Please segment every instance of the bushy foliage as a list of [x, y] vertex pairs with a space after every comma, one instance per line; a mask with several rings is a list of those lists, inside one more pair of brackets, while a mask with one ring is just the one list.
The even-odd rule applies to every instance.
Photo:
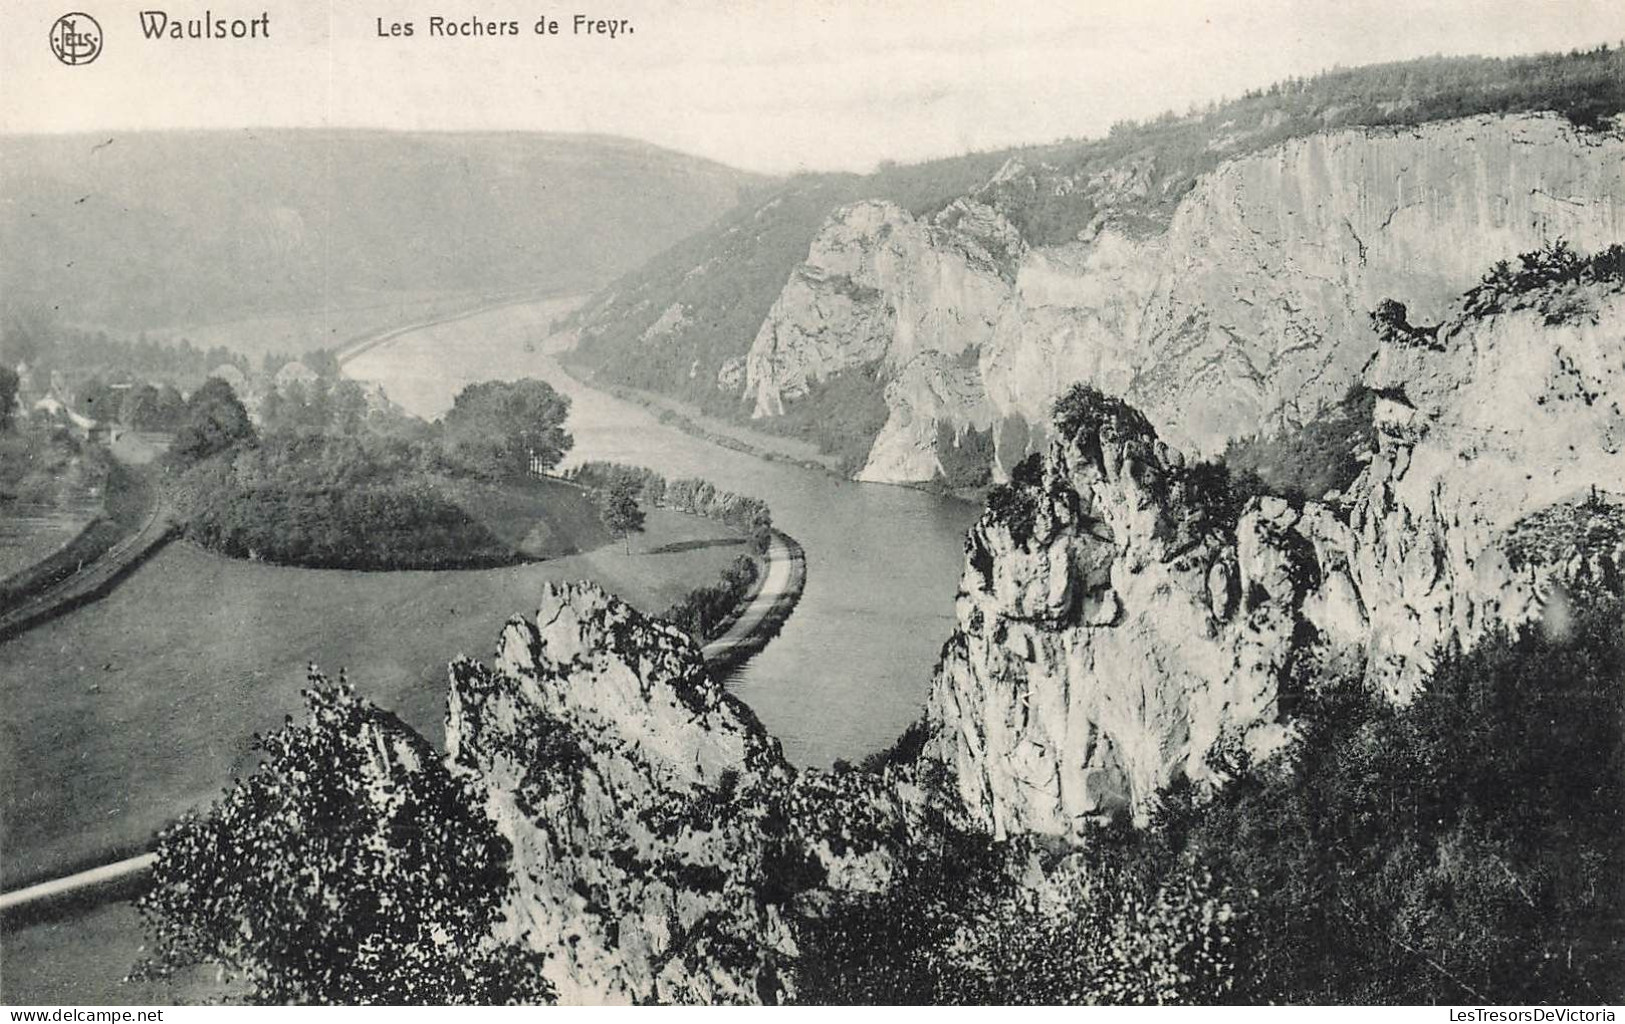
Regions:
[[143, 381], [126, 389], [117, 406], [118, 422], [135, 430], [174, 431], [180, 428], [186, 420], [187, 404], [178, 389], [167, 384], [160, 388]]
[[848, 368], [810, 383], [806, 395], [786, 403], [784, 415], [752, 421], [754, 427], [810, 441], [823, 452], [838, 457], [838, 470], [847, 475], [855, 474], [867, 461], [874, 439], [885, 424], [890, 414], [873, 365]]
[[297, 381], [269, 389], [259, 407], [260, 422], [264, 430], [311, 430], [355, 435], [366, 429], [371, 409], [365, 392], [360, 384], [350, 379], [341, 379], [331, 384], [326, 378], [319, 378], [307, 384]]
[[660, 617], [681, 629], [702, 644], [721, 635], [723, 626], [731, 620], [745, 597], [755, 584], [760, 572], [756, 560], [746, 556], [739, 556], [733, 564], [724, 569], [717, 584], [695, 589], [682, 600], [662, 613]]
[[936, 451], [943, 468], [938, 480], [949, 490], [983, 487], [990, 481], [995, 452], [992, 430], [982, 431], [967, 427], [958, 437], [950, 424], [943, 423], [938, 426]]
[[188, 398], [185, 417], [168, 451], [182, 465], [194, 463], [253, 440], [256, 432], [245, 408], [229, 384], [222, 379], [211, 377]]
[[107, 475], [109, 461], [103, 448], [85, 443], [59, 422], [38, 415], [20, 419], [11, 430], [0, 432], [0, 512], [15, 504], [54, 504], [76, 493], [85, 493], [100, 485]]
[[603, 525], [613, 537], [626, 539], [629, 548], [631, 533], [643, 531], [645, 514], [639, 504], [640, 486], [633, 480], [621, 478], [596, 491], [594, 497]]
[[1557, 239], [1536, 250], [1520, 254], [1516, 268], [1509, 261], [1501, 260], [1464, 296], [1463, 305], [1469, 314], [1481, 317], [1504, 311], [1534, 307], [1541, 311], [1547, 324], [1554, 325], [1573, 319], [1585, 310], [1584, 305], [1574, 302], [1568, 292], [1574, 286], [1590, 284], [1617, 288], [1625, 286], [1625, 244], [1616, 243], [1588, 256], [1578, 253], [1564, 239]]
[[370, 569], [478, 567], [512, 563], [519, 556], [446, 493], [429, 470], [434, 453], [408, 441], [394, 438], [282, 433], [269, 436], [259, 444], [223, 454], [195, 466], [180, 478], [176, 490], [187, 538], [230, 556], [294, 565]]
[[516, 381], [475, 383], [461, 390], [441, 422], [447, 455], [471, 474], [491, 480], [524, 476], [537, 464], [544, 470], [554, 468], [573, 445], [573, 440], [563, 427], [569, 411], [569, 400], [543, 381], [528, 378]]
[[1529, 630], [1491, 638], [1469, 653], [1448, 656], [1412, 707], [1394, 710], [1353, 684], [1313, 688], [1302, 719], [1308, 730], [1291, 763], [1254, 769], [1204, 803], [1176, 793], [1168, 800], [1160, 827], [1128, 839], [1117, 853], [1152, 872], [1175, 858], [1192, 858], [1248, 897], [1243, 963], [1235, 994], [1239, 1000], [1332, 1003], [1430, 1003], [1468, 999], [1487, 1003], [1610, 1003], [1625, 997], [1625, 653], [1621, 603], [1610, 598], [1578, 611], [1568, 631]]
[[1353, 482], [1377, 448], [1373, 416], [1376, 393], [1358, 384], [1352, 386], [1340, 402], [1322, 410], [1306, 423], [1269, 436], [1231, 440], [1221, 459], [1234, 477], [1256, 477], [1266, 490], [1298, 500], [1321, 498], [1329, 492], [1341, 492]]
[[1199, 868], [1175, 865], [1162, 879], [1130, 872], [1082, 853], [1058, 859], [1035, 840], [989, 845], [984, 838], [949, 830], [942, 834], [942, 846], [910, 864], [904, 881], [880, 895], [849, 897], [821, 918], [804, 924], [801, 985], [803, 1001], [847, 1003], [1052, 1004], [1131, 1004], [1210, 1003], [1227, 999], [1236, 969], [1232, 939], [1237, 917], [1227, 895]]
[[1625, 591], [1621, 553], [1625, 551], [1625, 505], [1594, 490], [1582, 501], [1554, 504], [1522, 518], [1507, 530], [1502, 546], [1511, 567], [1518, 572], [1531, 565], [1566, 567], [1573, 565], [1578, 576], [1574, 583], [1578, 589], [1595, 588], [1618, 595]]
[[1440, 325], [1412, 325], [1408, 320], [1408, 309], [1405, 304], [1391, 298], [1383, 298], [1368, 316], [1380, 342], [1404, 348], [1419, 348], [1443, 352], [1444, 346], [1439, 337]]
[[244, 982], [253, 1001], [271, 1004], [482, 1004], [548, 1001], [552, 994], [540, 974], [541, 956], [491, 938], [509, 885], [510, 846], [486, 815], [478, 795], [442, 766], [435, 751], [392, 717], [359, 698], [342, 680], [335, 686], [312, 673], [306, 724], [290, 724], [257, 741], [264, 762], [206, 811], [189, 813], [159, 834], [151, 888], [138, 903], [157, 951], [142, 973], [161, 975], [188, 964], [217, 963]]
[[772, 537], [772, 518], [768, 505], [759, 499], [719, 489], [708, 481], [697, 478], [681, 478], [669, 481], [662, 475], [648, 468], [604, 461], [588, 461], [572, 469], [569, 475], [574, 482], [598, 494], [618, 487], [635, 496], [644, 504], [672, 509], [712, 519], [739, 530], [750, 538], [752, 549], [758, 554], [765, 553]]
[[1092, 438], [1108, 426], [1119, 435], [1152, 435], [1154, 431], [1149, 422], [1139, 410], [1119, 397], [1106, 394], [1089, 383], [1075, 383], [1062, 395], [1055, 400], [1052, 406], [1052, 423], [1059, 437], [1071, 440]]
[[8, 365], [0, 364], [0, 432], [11, 430], [16, 418], [20, 378], [16, 371]]

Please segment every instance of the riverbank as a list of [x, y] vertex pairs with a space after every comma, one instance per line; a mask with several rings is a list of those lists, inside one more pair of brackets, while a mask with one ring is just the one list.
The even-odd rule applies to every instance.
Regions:
[[139, 848], [169, 819], [214, 797], [222, 784], [252, 767], [252, 735], [273, 729], [299, 707], [306, 666], [313, 661], [334, 673], [345, 667], [360, 691], [428, 737], [441, 735], [446, 663], [457, 654], [486, 655], [506, 618], [534, 610], [534, 596], [544, 583], [591, 579], [655, 615], [720, 574], [745, 548], [737, 532], [697, 517], [656, 509], [629, 556], [619, 544], [568, 557], [495, 569], [379, 573], [270, 566], [213, 555], [187, 542], [165, 545], [103, 598], [2, 642], [0, 656], [8, 666], [6, 742], [0, 745], [0, 815], [6, 823], [6, 855], [0, 874], [7, 890], [115, 850]]
[[[663, 424], [671, 426], [699, 440], [767, 461], [787, 463], [847, 480], [836, 457], [822, 453], [811, 443], [758, 430], [709, 415], [690, 404], [665, 395], [598, 380], [583, 367], [561, 358], [564, 353], [555, 357], [555, 364], [576, 383], [601, 392], [650, 412]], [[992, 485], [968, 488], [948, 488], [935, 481], [896, 481], [878, 485], [904, 488], [981, 506]]]
[[764, 558], [766, 566], [753, 590], [741, 604], [732, 621], [718, 637], [704, 645], [701, 652], [714, 673], [725, 675], [764, 649], [780, 631], [802, 596], [806, 580], [805, 552], [799, 543], [785, 533], [775, 530]]
[[706, 414], [693, 406], [670, 397], [610, 382], [599, 381], [582, 367], [557, 357], [554, 362], [577, 383], [649, 411], [662, 423], [675, 427], [696, 438], [727, 449], [768, 461], [788, 463], [807, 469], [826, 473], [840, 479], [847, 479], [835, 457], [823, 454], [813, 444], [756, 430]]

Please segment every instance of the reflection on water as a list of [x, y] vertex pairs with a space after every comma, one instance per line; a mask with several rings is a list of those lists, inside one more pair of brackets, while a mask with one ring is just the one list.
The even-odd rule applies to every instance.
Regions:
[[805, 594], [779, 637], [728, 681], [731, 689], [750, 704], [796, 764], [828, 765], [836, 757], [855, 759], [887, 745], [919, 713], [941, 643], [947, 638], [962, 560], [962, 539], [978, 510], [969, 504], [903, 488], [862, 484], [724, 449], [662, 424], [649, 412], [574, 382], [538, 344], [559, 306], [541, 304], [492, 311], [487, 315], [408, 334], [347, 364], [350, 376], [381, 382], [390, 396], [418, 415], [439, 416], [466, 382], [529, 376], [545, 379], [572, 398], [570, 429], [577, 442], [568, 462], [607, 459], [650, 466], [669, 476], [703, 476], [724, 488], [761, 497], [770, 504], [777, 523], [806, 548], [808, 576]]

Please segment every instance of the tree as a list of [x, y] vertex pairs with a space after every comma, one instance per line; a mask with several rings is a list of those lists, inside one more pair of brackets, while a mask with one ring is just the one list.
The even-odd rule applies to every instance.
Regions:
[[158, 411], [159, 393], [157, 388], [148, 383], [141, 383], [133, 386], [126, 391], [119, 405], [118, 420], [126, 426], [136, 429], [152, 429], [155, 424]]
[[182, 460], [194, 462], [226, 450], [243, 441], [254, 439], [254, 430], [245, 408], [228, 383], [220, 378], [210, 378], [189, 397], [185, 420], [175, 436], [171, 450]]
[[550, 1001], [540, 954], [492, 939], [509, 884], [510, 846], [486, 814], [480, 796], [446, 769], [434, 749], [393, 716], [358, 697], [342, 678], [334, 686], [312, 669], [307, 722], [256, 740], [265, 761], [206, 812], [191, 812], [159, 834], [151, 890], [137, 902], [154, 941], [155, 955], [138, 973], [162, 978], [179, 967], [217, 962], [248, 982], [252, 999], [264, 1003], [424, 1004]]
[[469, 473], [492, 479], [520, 477], [529, 473], [533, 456], [545, 470], [555, 467], [573, 445], [573, 438], [562, 428], [569, 411], [569, 399], [541, 380], [525, 379], [509, 382], [487, 382], [470, 385], [458, 394], [442, 422], [444, 444], [453, 461]]
[[0, 431], [10, 430], [14, 423], [20, 381], [19, 374], [9, 366], [0, 365]]
[[620, 477], [598, 490], [595, 497], [602, 522], [612, 535], [625, 540], [627, 553], [630, 554], [630, 534], [644, 530], [645, 513], [637, 502], [642, 487], [636, 480], [629, 477]]

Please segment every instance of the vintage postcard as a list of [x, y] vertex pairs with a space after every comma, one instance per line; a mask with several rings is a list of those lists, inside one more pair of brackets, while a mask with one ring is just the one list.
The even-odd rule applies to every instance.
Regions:
[[0, 1001], [46, 1020], [143, 1020], [185, 1005], [817, 1004], [1392, 1005], [1448, 1020], [1611, 1021], [1625, 994], [1625, 11], [1619, 0], [612, 0], [573, 9], [508, 0], [7, 0], [0, 10]]

